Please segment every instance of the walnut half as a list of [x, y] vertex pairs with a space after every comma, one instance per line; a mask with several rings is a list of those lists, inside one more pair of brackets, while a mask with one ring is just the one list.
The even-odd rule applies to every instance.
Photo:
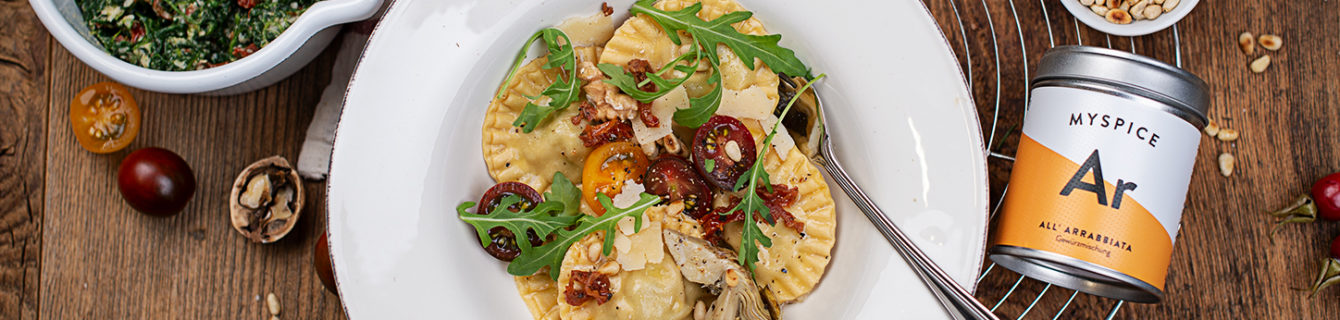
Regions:
[[287, 160], [277, 155], [257, 161], [246, 168], [235, 180], [230, 197], [230, 207], [231, 221], [234, 228], [253, 242], [262, 243], [269, 243], [279, 240], [293, 229], [305, 202], [305, 195], [300, 178]]

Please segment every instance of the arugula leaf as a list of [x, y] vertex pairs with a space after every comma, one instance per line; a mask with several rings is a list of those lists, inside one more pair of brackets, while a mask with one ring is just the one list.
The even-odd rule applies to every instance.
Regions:
[[658, 90], [654, 92], [648, 92], [640, 89], [641, 85], [645, 83], [638, 83], [633, 76], [625, 72], [621, 66], [606, 63], [597, 65], [597, 68], [611, 78], [603, 81], [615, 86], [631, 97], [641, 102], [651, 102], [663, 96], [682, 84], [696, 71], [696, 67], [689, 65], [675, 65], [671, 67], [682, 72], [686, 74], [680, 78], [667, 80], [653, 74], [649, 74], [646, 83], [655, 83]]
[[694, 128], [699, 127], [710, 119], [719, 108], [723, 92], [721, 80], [721, 76], [718, 63], [713, 61], [710, 75], [706, 82], [707, 85], [713, 86], [712, 90], [703, 96], [690, 98], [690, 107], [686, 109], [676, 110], [673, 116], [673, 121], [687, 127]]
[[[567, 71], [566, 81], [562, 73], [547, 87], [540, 93], [540, 97], [530, 97], [532, 101], [528, 103], [514, 121], [513, 126], [521, 127], [523, 132], [530, 133], [553, 112], [565, 109], [572, 103], [579, 99], [578, 88], [581, 82], [577, 78], [576, 57], [571, 41], [562, 30], [555, 28], [547, 28], [538, 31], [527, 40], [519, 51], [509, 72], [500, 87], [499, 92], [495, 99], [501, 98], [522, 63], [531, 44], [538, 39], [542, 39], [546, 45], [548, 61], [542, 68], [546, 69], [559, 68], [563, 71]], [[542, 100], [546, 96], [548, 101], [543, 106], [535, 104], [535, 100]]]
[[[679, 31], [686, 31], [697, 41], [701, 41], [707, 55], [715, 62], [720, 62], [714, 49], [717, 44], [726, 44], [744, 63], [751, 70], [755, 69], [754, 58], [760, 59], [775, 71], [790, 75], [803, 76], [811, 79], [810, 70], [796, 57], [794, 52], [777, 44], [782, 37], [778, 34], [759, 36], [743, 34], [733, 28], [731, 24], [746, 20], [753, 16], [751, 11], [736, 11], [721, 16], [711, 21], [704, 21], [696, 15], [702, 8], [702, 3], [697, 3], [678, 11], [666, 11], [658, 9], [653, 6], [657, 0], [640, 0], [632, 5], [630, 12], [644, 14], [654, 20], [670, 35], [675, 35]], [[678, 45], [680, 41], [678, 37], [670, 36], [671, 40]]]
[[[744, 190], [744, 195], [736, 206], [721, 214], [728, 215], [737, 211], [743, 211], [744, 216], [740, 247], [738, 251], [738, 262], [749, 269], [751, 273], [755, 270], [755, 264], [758, 259], [759, 245], [770, 248], [772, 243], [770, 238], [759, 228], [753, 217], [756, 212], [770, 225], [775, 225], [775, 221], [764, 201], [757, 193], [757, 188], [760, 183], [770, 192], [772, 192], [769, 174], [765, 171], [763, 163], [772, 142], [782, 121], [778, 121], [772, 128], [759, 149], [758, 159], [737, 181], [733, 188], [737, 190], [747, 186]], [[779, 119], [784, 118], [801, 94], [795, 94], [783, 110]], [[803, 93], [816, 81], [825, 77], [825, 73], [808, 82], [797, 91]]]
[[553, 178], [549, 192], [544, 193], [545, 202], [557, 202], [563, 204], [563, 210], [557, 214], [560, 216], [576, 216], [580, 215], [580, 197], [581, 191], [561, 172], [556, 171]]
[[497, 227], [502, 227], [510, 231], [520, 239], [516, 242], [523, 252], [531, 249], [530, 241], [525, 241], [524, 238], [528, 230], [541, 237], [545, 237], [555, 230], [571, 225], [579, 218], [575, 216], [554, 216], [553, 213], [564, 211], [563, 203], [549, 201], [543, 202], [528, 210], [523, 210], [516, 212], [506, 209], [522, 200], [518, 195], [508, 195], [502, 199], [492, 213], [482, 214], [469, 213], [465, 210], [477, 205], [473, 202], [465, 202], [457, 207], [458, 218], [474, 227], [480, 239], [482, 246], [488, 246], [491, 241], [487, 231]]
[[557, 281], [561, 264], [569, 248], [576, 242], [591, 233], [603, 230], [606, 235], [602, 254], [608, 255], [613, 246], [613, 236], [618, 221], [625, 217], [635, 217], [635, 231], [640, 230], [641, 226], [641, 218], [646, 209], [661, 202], [660, 197], [646, 193], [642, 193], [639, 200], [627, 208], [618, 208], [614, 207], [609, 197], [603, 194], [598, 194], [598, 199], [600, 203], [607, 211], [601, 216], [582, 215], [577, 222], [577, 226], [571, 230], [559, 229], [554, 232], [555, 238], [547, 243], [531, 250], [522, 250], [521, 254], [509, 264], [507, 270], [509, 274], [521, 276], [533, 275], [545, 266], [550, 266], [550, 276]]

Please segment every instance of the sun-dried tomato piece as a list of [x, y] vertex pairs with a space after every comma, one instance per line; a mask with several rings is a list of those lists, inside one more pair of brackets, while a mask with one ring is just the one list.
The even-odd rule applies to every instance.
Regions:
[[244, 58], [260, 49], [254, 43], [244, 47], [234, 47], [232, 54], [239, 59]]
[[250, 9], [252, 8], [256, 5], [258, 0], [237, 0], [237, 4], [241, 7], [245, 9]]
[[[804, 224], [794, 218], [794, 216], [784, 209], [793, 204], [798, 194], [798, 189], [780, 184], [772, 184], [773, 192], [768, 192], [765, 186], [757, 186], [756, 191], [759, 196], [764, 202], [774, 220], [779, 221], [784, 225], [800, 232], [804, 232]], [[716, 243], [721, 239], [717, 232], [723, 230], [725, 224], [737, 221], [743, 221], [743, 211], [728, 212], [738, 206], [741, 199], [737, 197], [731, 197], [728, 206], [714, 209], [712, 214], [703, 215], [698, 219], [705, 235], [705, 239]], [[764, 222], [763, 216], [756, 214], [752, 216], [756, 222]]]
[[602, 123], [588, 125], [579, 136], [585, 146], [589, 148], [597, 146], [606, 143], [620, 141], [632, 141], [634, 134], [631, 125], [625, 121], [609, 121]]
[[613, 14], [614, 13], [613, 8], [609, 6], [607, 2], [602, 2], [601, 7], [601, 13], [605, 16], [609, 16]]
[[131, 33], [130, 42], [138, 42], [146, 33], [146, 31], [142, 24], [136, 21], [131, 29]]
[[757, 188], [758, 195], [763, 199], [771, 214], [776, 220], [781, 222], [785, 225], [799, 232], [804, 232], [804, 222], [797, 221], [792, 214], [784, 209], [790, 206], [796, 201], [799, 189], [780, 184], [772, 185], [773, 192], [768, 192], [765, 188], [761, 186]]
[[568, 305], [579, 306], [589, 301], [594, 300], [599, 304], [603, 304], [611, 299], [610, 284], [608, 276], [597, 272], [592, 272], [577, 270], [572, 270], [570, 276], [569, 281], [564, 292], [565, 301]]

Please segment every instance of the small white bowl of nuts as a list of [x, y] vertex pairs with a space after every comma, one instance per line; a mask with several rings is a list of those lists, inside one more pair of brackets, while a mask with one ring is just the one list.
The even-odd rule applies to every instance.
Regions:
[[1095, 29], [1112, 35], [1125, 36], [1142, 36], [1165, 29], [1183, 18], [1198, 4], [1199, 0], [1061, 0], [1062, 4], [1078, 19], [1085, 24]]

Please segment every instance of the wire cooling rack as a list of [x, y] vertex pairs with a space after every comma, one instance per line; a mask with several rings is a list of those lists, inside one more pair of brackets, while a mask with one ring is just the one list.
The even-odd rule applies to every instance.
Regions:
[[[1073, 0], [1037, 0], [1035, 11], [1039, 9], [1042, 20], [1021, 21], [1015, 0], [980, 0], [980, 11], [969, 7], [977, 5], [973, 0], [922, 0], [926, 6], [942, 10], [932, 10], [963, 65], [971, 89], [974, 93], [978, 109], [984, 123], [989, 122], [990, 132], [983, 132], [988, 138], [985, 146], [992, 163], [1012, 164], [1015, 157], [993, 150], [992, 146], [1003, 145], [1015, 128], [1000, 130], [1003, 87], [1022, 91], [1023, 102], [1028, 101], [1030, 73], [1029, 60], [1053, 46], [1075, 44], [1114, 48], [1122, 46], [1122, 38], [1126, 40], [1130, 52], [1140, 54], [1136, 49], [1137, 37], [1117, 37], [1117, 46], [1113, 46], [1114, 36], [1092, 30], [1084, 26], [1063, 7], [1059, 1], [1077, 1]], [[1060, 293], [1070, 290], [1069, 297], [1049, 319], [1060, 319], [1081, 293], [1076, 291], [1047, 284], [1031, 301], [1020, 299], [1010, 300], [1017, 288], [1029, 278], [1014, 273], [1006, 269], [995, 271], [996, 264], [990, 263], [975, 282], [979, 285], [994, 270], [998, 277], [1012, 277], [1001, 273], [1014, 274], [1018, 277], [998, 301], [987, 301], [979, 295], [979, 299], [994, 312], [1007, 303], [1029, 303], [1015, 319], [1024, 319], [1051, 290]], [[1177, 23], [1170, 28], [1149, 39], [1139, 39], [1143, 43], [1151, 41], [1172, 47], [1172, 57], [1166, 61], [1182, 68], [1181, 38]], [[1005, 74], [1011, 80], [1002, 80], [1001, 63], [1015, 63], [1012, 58], [1022, 63], [1022, 75]], [[1114, 319], [1126, 301], [1102, 298], [1097, 302], [1112, 304], [1106, 313], [1105, 319]], [[1027, 41], [1039, 42], [1042, 36], [1046, 37], [1046, 47], [1030, 56]], [[971, 43], [989, 40], [991, 52], [974, 54]], [[1002, 59], [1001, 46], [1017, 46], [1019, 50], [1019, 56]], [[992, 207], [989, 219], [993, 220], [1002, 202], [997, 200]], [[1029, 33], [1027, 27], [1037, 31], [1036, 24], [1045, 25], [1046, 35], [1039, 32]], [[1070, 33], [1058, 28], [1073, 28], [1073, 36], [1058, 37], [1057, 33]], [[1008, 10], [1008, 15], [992, 16], [992, 10]], [[1009, 186], [1006, 182], [1001, 189], [1000, 200], [1008, 192]], [[1024, 104], [1017, 117], [1021, 122], [1022, 114], [1028, 107]], [[1084, 38], [1086, 34], [1100, 34], [1101, 38]], [[1009, 20], [999, 24], [994, 19], [1002, 16]], [[1033, 0], [1017, 0], [1031, 7]], [[977, 91], [983, 87], [994, 87], [994, 93], [989, 90]], [[983, 22], [989, 33], [980, 32]], [[992, 59], [988, 61], [974, 63], [974, 59]], [[1005, 36], [997, 37], [997, 26]], [[1165, 32], [1171, 34], [1171, 41], [1162, 40], [1168, 36]], [[1002, 165], [988, 164], [993, 170]], [[1001, 81], [1020, 81], [1016, 83], [1005, 83]], [[945, 3], [950, 10], [943, 10]], [[1009, 36], [1011, 32], [1018, 37]]]

